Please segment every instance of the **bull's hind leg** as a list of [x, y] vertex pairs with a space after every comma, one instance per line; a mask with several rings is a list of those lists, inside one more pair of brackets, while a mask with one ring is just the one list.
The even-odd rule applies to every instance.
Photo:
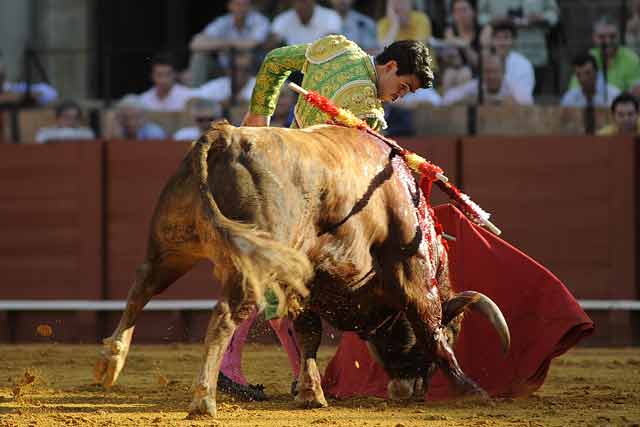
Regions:
[[94, 369], [94, 377], [96, 382], [108, 388], [114, 384], [124, 366], [129, 350], [137, 318], [140, 313], [151, 298], [163, 291], [186, 272], [196, 263], [192, 259], [175, 257], [167, 258], [156, 257], [150, 258], [137, 268], [135, 281], [129, 292], [125, 310], [115, 330], [111, 336], [103, 340], [103, 349]]
[[189, 408], [189, 416], [208, 415], [216, 417], [216, 397], [219, 372], [223, 356], [238, 325], [249, 317], [255, 308], [255, 300], [251, 298], [230, 298], [229, 302], [223, 301], [218, 303], [214, 309], [207, 328], [205, 339], [205, 352], [203, 358], [203, 364], [194, 384], [194, 396]]
[[305, 309], [296, 319], [294, 323], [295, 330], [302, 347], [301, 364], [298, 381], [298, 392], [296, 396], [296, 401], [306, 408], [316, 408], [328, 406], [321, 385], [321, 379], [316, 362], [317, 352], [321, 341], [322, 331], [322, 323], [319, 315]]

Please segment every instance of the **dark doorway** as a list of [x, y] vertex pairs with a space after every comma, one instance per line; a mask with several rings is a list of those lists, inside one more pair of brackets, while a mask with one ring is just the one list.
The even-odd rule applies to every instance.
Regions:
[[149, 64], [154, 55], [160, 52], [169, 52], [176, 58], [177, 66], [183, 68], [187, 67], [189, 54], [188, 45], [192, 36], [203, 29], [213, 18], [226, 12], [226, 1], [172, 0], [136, 0], [135, 2], [123, 0], [98, 0], [96, 4], [94, 17], [96, 40], [96, 81], [95, 96], [110, 101], [128, 93], [141, 93], [150, 86], [149, 75]]

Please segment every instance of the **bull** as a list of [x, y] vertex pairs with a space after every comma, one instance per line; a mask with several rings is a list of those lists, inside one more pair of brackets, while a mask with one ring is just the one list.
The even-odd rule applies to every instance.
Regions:
[[446, 254], [429, 215], [421, 223], [417, 207], [424, 201], [402, 159], [384, 143], [361, 131], [337, 126], [321, 125], [302, 130], [271, 128], [239, 128], [220, 122], [195, 142], [162, 192], [153, 214], [145, 261], [139, 266], [121, 320], [112, 335], [106, 339], [94, 373], [97, 381], [107, 387], [114, 384], [124, 365], [138, 314], [152, 297], [164, 290], [202, 259], [213, 263], [213, 276], [223, 289], [223, 299], [214, 307], [205, 335], [203, 362], [196, 379], [189, 414], [216, 415], [216, 390], [221, 358], [237, 325], [246, 319], [268, 289], [278, 297], [280, 314], [291, 316], [302, 350], [296, 400], [306, 407], [327, 407], [315, 358], [322, 334], [321, 317], [339, 330], [358, 332], [390, 376], [389, 397], [402, 400], [423, 392], [433, 371], [439, 367], [459, 391], [487, 396], [481, 388], [463, 373], [451, 348], [465, 307], [474, 307], [487, 316], [498, 332], [505, 350], [509, 345], [509, 330], [499, 309], [490, 299], [473, 291], [455, 295], [449, 284]]

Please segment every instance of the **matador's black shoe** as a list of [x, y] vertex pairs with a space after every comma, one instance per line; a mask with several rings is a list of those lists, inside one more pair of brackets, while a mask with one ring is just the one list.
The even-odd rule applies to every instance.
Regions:
[[217, 387], [218, 391], [228, 394], [245, 401], [264, 401], [268, 399], [264, 391], [264, 386], [261, 384], [251, 385], [253, 384], [243, 385], [235, 382], [221, 372], [219, 372]]

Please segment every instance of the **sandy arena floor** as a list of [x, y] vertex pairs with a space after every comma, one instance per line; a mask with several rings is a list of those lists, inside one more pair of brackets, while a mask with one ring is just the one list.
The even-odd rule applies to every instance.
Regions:
[[[330, 408], [315, 410], [297, 410], [288, 393], [291, 380], [285, 353], [275, 346], [251, 345], [246, 348], [245, 370], [250, 380], [264, 384], [271, 398], [268, 402], [256, 403], [236, 402], [222, 394], [218, 400], [219, 415], [217, 420], [185, 420], [186, 409], [190, 399], [190, 384], [199, 366], [201, 347], [196, 345], [133, 346], [126, 366], [116, 386], [107, 392], [91, 383], [92, 368], [98, 351], [98, 346], [49, 345], [0, 346], [0, 426], [42, 426], [46, 425], [105, 426], [136, 425], [169, 426], [383, 426], [387, 427], [464, 426], [640, 426], [640, 349], [577, 349], [554, 362], [546, 384], [539, 392], [526, 399], [495, 400], [494, 406], [471, 401], [422, 404], [418, 403], [398, 404], [372, 398], [365, 398], [342, 401], [329, 400]], [[320, 360], [322, 370], [335, 349], [324, 348]]]

